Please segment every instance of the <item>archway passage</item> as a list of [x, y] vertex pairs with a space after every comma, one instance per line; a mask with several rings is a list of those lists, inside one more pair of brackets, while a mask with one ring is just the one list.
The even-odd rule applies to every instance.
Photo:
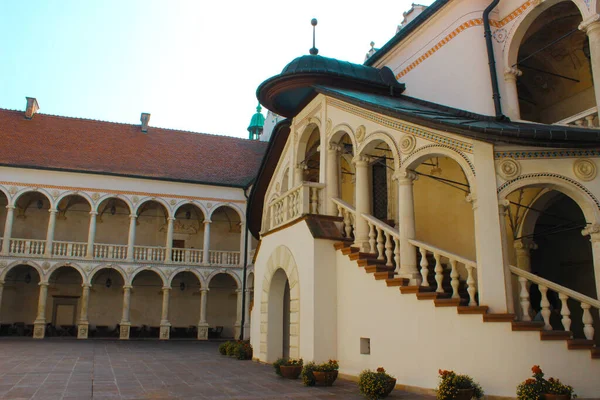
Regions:
[[82, 257], [86, 255], [90, 216], [91, 207], [89, 203], [84, 197], [77, 195], [71, 195], [61, 199], [57, 207], [58, 214], [56, 220], [53, 245], [53, 254], [61, 256], [67, 256]]
[[[6, 221], [7, 214], [7, 210], [6, 208], [8, 204], [8, 199], [6, 195], [3, 191], [0, 191], [0, 234], [4, 233]], [[2, 247], [2, 240], [0, 240], [0, 248], [2, 248]]]
[[92, 278], [88, 311], [89, 331], [90, 337], [119, 337], [119, 331], [118, 326], [122, 316], [123, 294], [123, 289], [124, 281], [121, 274], [116, 270], [112, 268], [103, 268], [96, 272]]
[[[563, 1], [545, 10], [532, 22], [524, 36], [519, 48], [516, 67], [523, 73], [517, 81], [521, 119], [544, 123], [555, 123], [594, 107], [596, 103], [592, 78], [589, 43], [586, 34], [577, 28], [582, 21], [581, 12], [572, 1]], [[597, 127], [597, 121], [587, 121]]]
[[135, 275], [132, 284], [130, 315], [131, 326], [130, 331], [130, 338], [141, 337], [149, 337], [158, 338], [160, 333], [160, 327], [162, 311], [163, 287], [163, 280], [157, 273], [151, 270], [144, 270]]
[[269, 338], [267, 351], [270, 358], [290, 358], [290, 288], [288, 279], [284, 270], [278, 269], [272, 277], [268, 300], [268, 319], [269, 323], [268, 330], [268, 336]]
[[125, 259], [127, 256], [127, 249], [131, 210], [126, 202], [118, 198], [108, 198], [99, 205], [97, 210], [95, 242], [94, 247], [94, 257], [104, 259]]
[[79, 271], [72, 267], [64, 266], [54, 270], [49, 278], [48, 297], [46, 304], [46, 322], [50, 324], [47, 332], [49, 336], [68, 337], [73, 337], [77, 336], [77, 324], [79, 320], [81, 304], [82, 286], [82, 277]]
[[[171, 261], [178, 263], [200, 263], [202, 259], [202, 253], [204, 241], [204, 228], [205, 216], [202, 210], [194, 204], [188, 203], [180, 206], [174, 213], [173, 232]], [[166, 224], [160, 230], [166, 232], [168, 228]]]
[[210, 240], [209, 261], [211, 264], [224, 265], [238, 265], [240, 262], [240, 257], [244, 247], [242, 241], [242, 222], [239, 213], [231, 207], [223, 205], [213, 211], [211, 215]]
[[36, 269], [27, 265], [17, 265], [9, 270], [4, 279], [4, 286], [1, 305], [0, 303], [0, 335], [5, 336], [32, 336], [34, 327], [33, 325], [36, 318], [39, 293], [39, 286], [40, 278]]
[[344, 133], [337, 143], [339, 152], [338, 167], [338, 172], [339, 192], [338, 197], [347, 203], [353, 206], [355, 205], [355, 168], [352, 160], [354, 156], [354, 148], [350, 136]]
[[305, 149], [302, 160], [300, 164], [303, 170], [302, 180], [306, 182], [319, 182], [320, 172], [320, 132], [318, 128], [314, 128], [304, 143], [301, 143]]
[[230, 275], [226, 273], [218, 273], [210, 280], [207, 304], [207, 322], [209, 325], [209, 334], [213, 334], [219, 337], [228, 338], [234, 338], [235, 328], [237, 313], [237, 292], [238, 286], [236, 280]]
[[10, 252], [14, 254], [19, 254], [42, 255], [45, 251], [45, 242], [47, 235], [49, 219], [50, 201], [43, 193], [31, 191], [23, 194], [17, 199], [14, 220], [12, 230]]
[[184, 338], [197, 339], [197, 327], [199, 323], [200, 315], [200, 282], [197, 276], [187, 270], [179, 273], [172, 279], [171, 286], [171, 303], [169, 315], [169, 320], [171, 324], [171, 338]]

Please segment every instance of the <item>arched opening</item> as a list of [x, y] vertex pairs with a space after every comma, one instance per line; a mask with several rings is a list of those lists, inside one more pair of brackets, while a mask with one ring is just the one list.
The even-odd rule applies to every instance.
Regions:
[[290, 189], [289, 186], [289, 168], [286, 168], [286, 169], [283, 176], [281, 184], [281, 193], [285, 193]]
[[89, 332], [91, 337], [119, 337], [119, 331], [118, 326], [121, 320], [123, 301], [123, 289], [124, 281], [120, 272], [112, 268], [102, 268], [95, 273], [91, 280], [91, 286], [88, 310]]
[[302, 181], [307, 182], [319, 182], [320, 174], [320, 130], [315, 126], [309, 136], [306, 136], [306, 132], [299, 144], [299, 165], [302, 170]]
[[272, 362], [278, 358], [290, 356], [290, 288], [288, 279], [284, 270], [280, 268], [273, 275], [268, 297], [268, 325], [267, 362]]
[[151, 200], [145, 202], [138, 207], [137, 212], [134, 257], [137, 260], [148, 260], [152, 261], [165, 259], [164, 249], [166, 241], [168, 218], [169, 214], [164, 205], [157, 201]]
[[236, 280], [230, 275], [226, 273], [218, 273], [210, 280], [207, 305], [207, 322], [211, 328], [221, 333], [221, 337], [230, 338], [234, 337], [235, 326], [237, 313], [237, 295], [236, 291], [238, 287]]
[[46, 304], [46, 314], [47, 322], [50, 322], [49, 336], [69, 337], [73, 337], [77, 336], [77, 324], [80, 314], [80, 298], [82, 294], [82, 277], [79, 271], [72, 267], [66, 266], [62, 266], [53, 271], [49, 278], [48, 297]]
[[197, 326], [199, 322], [200, 314], [200, 282], [197, 276], [191, 272], [187, 271], [181, 271], [172, 279], [171, 286], [171, 303], [169, 315], [169, 320], [171, 324], [171, 338], [190, 338], [195, 339], [197, 336]]
[[[581, 232], [587, 225], [583, 211], [573, 199], [561, 192], [547, 187], [528, 187], [518, 189], [505, 197], [510, 203], [506, 218], [507, 232], [511, 264], [579, 293], [597, 299], [597, 292], [592, 247], [588, 237], [584, 237]], [[578, 301], [570, 299], [566, 302], [570, 311], [571, 329], [575, 338], [584, 338], [582, 318], [583, 312]], [[557, 293], [550, 289], [547, 294], [551, 312], [550, 322], [554, 330], [564, 330], [561, 320], [562, 303]], [[541, 305], [542, 294], [536, 284], [531, 284], [529, 288], [531, 309], [530, 316], [535, 322], [542, 322]], [[595, 327], [600, 323], [600, 319], [597, 313], [592, 313]], [[595, 335], [596, 342], [600, 345], [599, 334]], [[518, 288], [518, 283], [513, 280], [513, 287]]]
[[53, 254], [63, 256], [69, 256], [82, 257], [86, 255], [91, 206], [87, 200], [81, 196], [77, 195], [69, 195], [60, 200], [57, 207], [58, 214], [56, 220], [53, 245]]
[[96, 218], [96, 232], [94, 248], [94, 255], [96, 258], [109, 259], [125, 259], [127, 255], [127, 249], [131, 210], [126, 202], [118, 198], [108, 198], [100, 203], [97, 210], [98, 214]]
[[162, 293], [163, 282], [162, 278], [155, 272], [151, 270], [144, 270], [135, 275], [132, 283], [130, 313], [131, 328], [130, 329], [130, 337], [149, 337], [158, 338], [160, 333], [160, 327], [162, 308]]
[[45, 251], [45, 243], [49, 220], [50, 201], [45, 195], [39, 192], [32, 191], [23, 194], [17, 199], [16, 203], [15, 216], [12, 229], [12, 237], [10, 250], [12, 254], [23, 254], [42, 255]]
[[[370, 166], [368, 189], [371, 201], [371, 215], [380, 220], [393, 227], [396, 226], [398, 213], [397, 204], [397, 184], [392, 178], [395, 172], [395, 156], [387, 142], [383, 140], [373, 140], [363, 150], [361, 154], [370, 157], [369, 167]], [[356, 187], [356, 190], [365, 190], [365, 188]]]
[[[6, 195], [3, 191], [0, 191], [0, 234], [2, 234], [3, 235], [5, 227], [7, 212], [8, 199]], [[2, 245], [2, 244], [2, 240], [0, 240], [0, 249]]]
[[[577, 28], [582, 21], [581, 12], [572, 1], [562, 1], [546, 9], [530, 24], [521, 41], [515, 65], [523, 74], [517, 80], [517, 86], [521, 119], [544, 123], [554, 123], [562, 121], [596, 106], [591, 69], [589, 43], [586, 34]], [[597, 120], [589, 122], [598, 127]]]
[[240, 256], [243, 249], [241, 241], [242, 236], [241, 223], [241, 218], [237, 211], [228, 206], [219, 206], [211, 215], [211, 221], [209, 260], [211, 264], [232, 265], [236, 265], [240, 263]]
[[252, 321], [252, 311], [254, 308], [255, 301], [254, 284], [255, 274], [252, 272], [248, 274], [247, 281], [247, 291], [246, 306], [247, 310], [245, 323], [247, 327], [246, 329], [245, 338], [250, 339], [250, 328]]
[[[172, 258], [172, 262], [184, 263], [188, 262], [200, 263], [204, 241], [204, 226], [205, 216], [202, 210], [197, 206], [189, 203], [181, 205], [174, 213], [175, 219], [173, 223]], [[167, 232], [167, 224], [159, 229], [164, 232]]]
[[337, 162], [338, 178], [339, 198], [350, 205], [355, 206], [355, 168], [352, 161], [354, 156], [354, 147], [351, 138], [347, 133], [343, 133], [337, 142], [339, 157]]
[[4, 286], [2, 300], [0, 307], [0, 335], [5, 336], [32, 336], [34, 327], [33, 325], [37, 315], [37, 308], [39, 293], [39, 287], [40, 277], [38, 271], [34, 268], [28, 265], [17, 265], [10, 269], [4, 278]]

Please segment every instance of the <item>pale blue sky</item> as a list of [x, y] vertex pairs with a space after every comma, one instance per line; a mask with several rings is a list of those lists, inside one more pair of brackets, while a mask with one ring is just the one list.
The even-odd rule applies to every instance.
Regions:
[[248, 124], [257, 104], [255, 89], [262, 81], [279, 72], [293, 58], [307, 53], [312, 44], [311, 17], [318, 17], [317, 44], [321, 55], [361, 63], [372, 39], [378, 48], [393, 36], [404, 12], [410, 8], [411, 0], [361, 2], [357, 8], [347, 1], [308, 0], [294, 2], [280, 1], [122, 0], [0, 0], [0, 108], [24, 110], [26, 96], [37, 97], [42, 113], [138, 124], [141, 112], [151, 112], [151, 126], [246, 137]]

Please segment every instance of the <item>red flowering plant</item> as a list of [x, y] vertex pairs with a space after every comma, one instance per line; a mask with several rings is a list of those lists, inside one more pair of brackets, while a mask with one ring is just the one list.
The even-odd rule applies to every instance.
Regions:
[[544, 374], [542, 370], [538, 365], [534, 365], [531, 370], [533, 374], [532, 377], [526, 380], [517, 386], [517, 395], [519, 400], [542, 400], [544, 394], [551, 394], [568, 395], [571, 397], [576, 397], [573, 392], [573, 387], [564, 384], [557, 379], [554, 378], [544, 379]]
[[437, 400], [448, 400], [455, 399], [459, 392], [459, 389], [473, 389], [473, 397], [477, 399], [482, 399], [484, 392], [479, 384], [473, 380], [471, 376], [458, 374], [457, 375], [454, 371], [438, 370], [440, 382], [436, 390], [436, 396]]

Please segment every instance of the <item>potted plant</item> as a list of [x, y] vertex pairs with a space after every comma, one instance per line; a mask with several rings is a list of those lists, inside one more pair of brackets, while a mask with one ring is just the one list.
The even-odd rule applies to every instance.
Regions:
[[436, 398], [439, 400], [470, 400], [473, 398], [480, 399], [483, 397], [484, 393], [480, 385], [473, 380], [470, 376], [466, 375], [457, 374], [453, 371], [439, 370], [439, 374], [440, 382], [436, 391]]
[[336, 380], [338, 375], [339, 365], [336, 360], [330, 360], [321, 364], [315, 364], [313, 361], [305, 365], [302, 370], [302, 375], [303, 381], [306, 386], [312, 386], [316, 385], [323, 386], [331, 386]]
[[517, 386], [517, 395], [519, 400], [568, 400], [574, 397], [574, 391], [572, 387], [564, 384], [557, 379], [554, 378], [544, 379], [544, 373], [538, 365], [534, 365], [532, 368], [533, 376]]
[[557, 379], [550, 377], [547, 382], [546, 391], [544, 395], [545, 400], [570, 400], [574, 394], [574, 390], [572, 386], [564, 384]]
[[273, 365], [277, 375], [281, 376], [288, 379], [297, 379], [302, 371], [303, 365], [303, 359], [289, 359], [279, 358]]
[[233, 350], [232, 352], [234, 357], [235, 357], [239, 360], [251, 360], [253, 355], [253, 349], [249, 342], [250, 341], [236, 341], [238, 342], [233, 342], [232, 346]]
[[396, 379], [388, 374], [386, 372], [384, 368], [380, 367], [375, 372], [370, 370], [365, 370], [360, 373], [358, 384], [360, 392], [367, 398], [371, 400], [376, 400], [386, 398], [392, 391], [395, 387], [396, 383]]

